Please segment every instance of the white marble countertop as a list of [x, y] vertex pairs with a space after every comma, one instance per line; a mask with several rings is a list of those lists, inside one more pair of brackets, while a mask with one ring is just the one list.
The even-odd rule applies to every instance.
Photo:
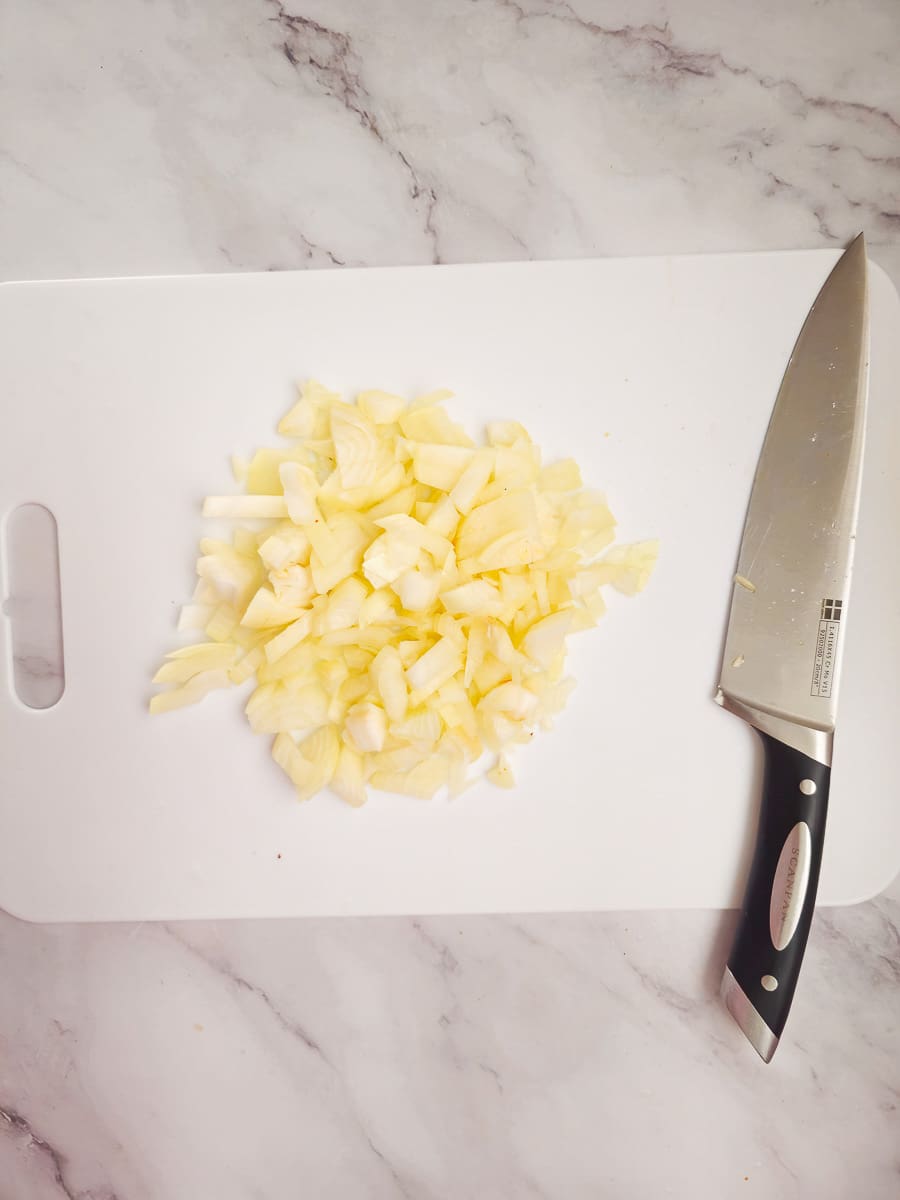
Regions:
[[[900, 887], [859, 908], [819, 913], [789, 1027], [772, 1066], [761, 1065], [715, 997], [735, 916], [715, 913], [36, 927], [0, 915], [0, 1200], [280, 1200], [284, 1198], [564, 1198], [742, 1197], [894, 1200], [900, 1188]], [[900, 18], [893, 0], [721, 3], [603, 0], [372, 0], [156, 0], [8, 1], [0, 30], [0, 275], [3, 279], [840, 245], [864, 227], [873, 257], [900, 281]]]

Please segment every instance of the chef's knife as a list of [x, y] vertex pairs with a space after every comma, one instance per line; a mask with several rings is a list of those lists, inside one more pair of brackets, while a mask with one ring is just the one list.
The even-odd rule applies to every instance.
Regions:
[[783, 377], [756, 472], [737, 565], [717, 701], [757, 729], [764, 743], [765, 767], [757, 840], [736, 935], [723, 980], [722, 996], [733, 1017], [766, 1063], [773, 1057], [791, 1005], [812, 919], [823, 846], [842, 655], [848, 607], [864, 439], [868, 328], [865, 242], [861, 233], [837, 262], [806, 318]]

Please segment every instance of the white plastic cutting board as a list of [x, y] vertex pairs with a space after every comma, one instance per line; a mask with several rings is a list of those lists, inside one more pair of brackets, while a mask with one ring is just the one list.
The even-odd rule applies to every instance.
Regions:
[[[12, 695], [8, 629], [0, 666], [0, 905], [27, 919], [60, 920], [720, 906], [739, 903], [758, 801], [758, 753], [753, 733], [712, 703], [736, 553], [755, 464], [782, 372], [803, 318], [837, 255], [825, 252], [4, 285], [0, 290], [0, 515], [28, 500], [47, 504], [58, 520], [67, 684], [61, 703], [47, 712], [28, 711]], [[478, 785], [451, 803], [376, 796], [358, 812], [325, 795], [301, 807], [243, 718], [240, 694], [218, 693], [192, 709], [152, 720], [146, 713], [150, 674], [175, 644], [175, 609], [191, 593], [202, 496], [232, 490], [228, 455], [269, 443], [296, 381], [311, 375], [346, 391], [373, 386], [409, 393], [446, 385], [458, 393], [452, 411], [474, 428], [493, 417], [521, 418], [550, 458], [575, 453], [590, 484], [606, 490], [624, 539], [661, 537], [659, 571], [644, 596], [614, 604], [600, 628], [579, 638], [570, 661], [579, 685], [559, 725], [518, 756], [516, 791]], [[886, 276], [871, 269], [872, 356], [869, 442], [821, 901], [842, 904], [871, 896], [888, 883], [900, 863], [900, 793], [897, 756], [900, 563], [897, 550], [900, 347], [900, 303]]]

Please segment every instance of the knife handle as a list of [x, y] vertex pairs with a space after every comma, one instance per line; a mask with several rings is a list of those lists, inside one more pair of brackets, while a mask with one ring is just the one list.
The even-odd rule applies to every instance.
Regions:
[[822, 857], [831, 768], [761, 732], [765, 755], [763, 791], [755, 848], [736, 934], [722, 986], [722, 997], [733, 1016], [766, 1063], [771, 1060], [786, 1021], [796, 987], [812, 919]]

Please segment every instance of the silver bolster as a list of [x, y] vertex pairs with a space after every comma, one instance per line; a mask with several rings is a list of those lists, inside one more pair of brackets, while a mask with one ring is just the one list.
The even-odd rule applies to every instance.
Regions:
[[797, 750], [825, 766], [830, 766], [833, 746], [833, 732], [803, 726], [733, 699], [719, 688], [715, 697], [717, 704], [745, 721], [758, 730], [775, 738], [782, 743]]
[[761, 1057], [766, 1063], [770, 1062], [778, 1045], [779, 1039], [766, 1024], [728, 968], [726, 967], [721, 986], [721, 996], [732, 1017]]

